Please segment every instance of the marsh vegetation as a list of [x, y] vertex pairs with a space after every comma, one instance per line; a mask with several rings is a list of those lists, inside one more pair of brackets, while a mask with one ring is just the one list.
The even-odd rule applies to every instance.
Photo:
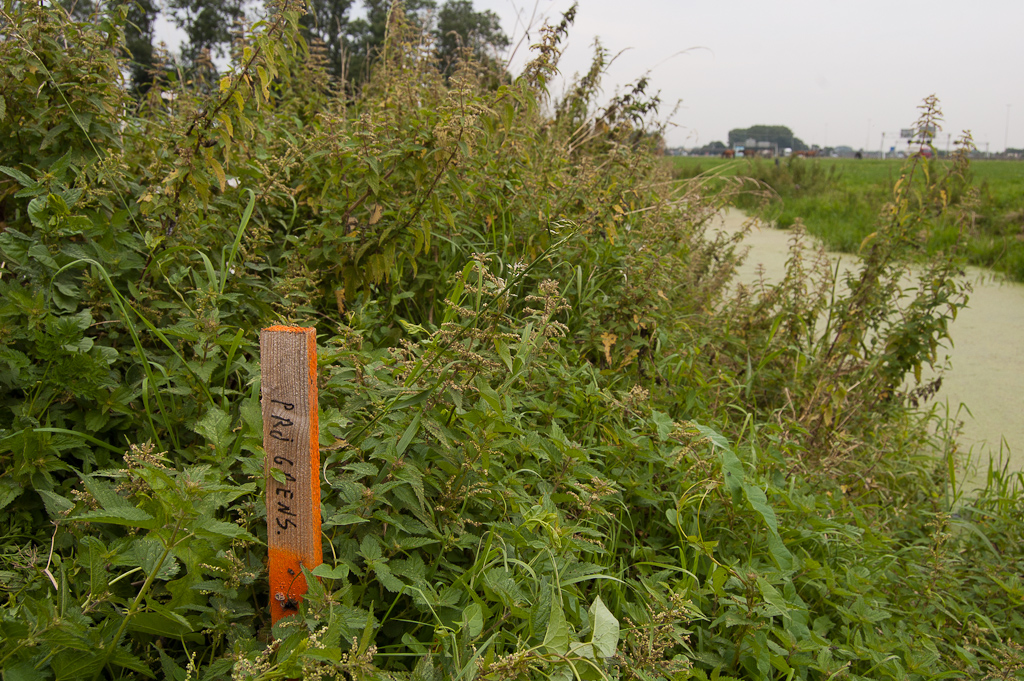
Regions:
[[[749, 178], [757, 182], [736, 204], [785, 230], [799, 221], [831, 250], [856, 254], [864, 238], [874, 231], [881, 210], [889, 200], [906, 162], [902, 160], [810, 158], [783, 158], [777, 167], [773, 160], [730, 160], [700, 157], [673, 157], [670, 162], [674, 175], [683, 178], [702, 177], [718, 185], [728, 178]], [[939, 187], [940, 199], [960, 208], [964, 215], [948, 215], [921, 239], [921, 252], [933, 254], [949, 248], [964, 236], [964, 255], [969, 264], [992, 269], [1018, 282], [1024, 281], [1024, 162], [974, 159], [965, 178]], [[952, 157], [935, 157], [922, 164], [929, 175], [941, 179], [952, 168]]]

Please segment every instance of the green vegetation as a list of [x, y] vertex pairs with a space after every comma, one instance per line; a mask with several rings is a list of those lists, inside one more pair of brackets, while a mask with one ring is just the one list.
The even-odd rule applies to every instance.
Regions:
[[[712, 158], [675, 157], [671, 160], [676, 177], [689, 178], [706, 175], [720, 178], [745, 177], [756, 180], [736, 202], [737, 206], [756, 211], [782, 228], [789, 228], [798, 220], [830, 249], [845, 252], [857, 252], [863, 240], [874, 231], [881, 211], [890, 198], [904, 162], [899, 160], [860, 159], [783, 159], [777, 167], [772, 160], [728, 160]], [[957, 239], [962, 224], [966, 237], [966, 256], [969, 263], [1003, 272], [1016, 281], [1024, 281], [1024, 164], [1010, 161], [974, 160], [964, 187], [950, 188], [948, 201], [966, 214], [962, 220], [960, 215], [947, 214], [920, 244], [924, 253], [933, 254], [950, 247]], [[926, 164], [930, 177], [940, 177], [949, 172], [952, 161], [933, 159]]]
[[[335, 86], [303, 40], [300, 5], [283, 2], [245, 34], [237, 66], [213, 87], [155, 84], [141, 101], [129, 98], [119, 57], [126, 10], [83, 24], [41, 4], [6, 1], [0, 14], [0, 402], [0, 665], [4, 680], [132, 678], [203, 679], [869, 679], [1011, 678], [1023, 668], [1021, 475], [993, 470], [987, 487], [969, 500], [957, 491], [957, 453], [946, 423], [907, 404], [927, 398], [930, 384], [903, 395], [900, 386], [932, 361], [964, 296], [953, 257], [930, 261], [913, 290], [900, 288], [919, 233], [946, 219], [917, 200], [942, 188], [937, 179], [898, 183], [857, 276], [834, 289], [811, 275], [823, 266], [794, 257], [784, 282], [763, 292], [727, 294], [738, 240], [705, 232], [713, 214], [735, 197], [724, 190], [673, 182], [648, 144], [657, 138], [643, 79], [601, 111], [594, 110], [605, 52], [565, 100], [552, 101], [546, 91], [575, 10], [537, 35], [533, 58], [518, 78], [497, 78], [465, 59], [446, 78], [420, 32], [396, 13], [370, 79], [355, 98]], [[279, 322], [317, 327], [325, 562], [295, 616], [269, 626], [264, 480], [280, 473], [263, 460], [257, 331]]]
[[731, 129], [728, 134], [728, 146], [744, 145], [748, 139], [753, 139], [774, 144], [780, 151], [785, 148], [790, 148], [796, 151], [808, 149], [807, 145], [793, 134], [792, 130], [786, 126], [755, 125], [745, 129]]
[[[233, 57], [237, 62], [236, 39], [242, 35], [247, 12], [263, 10], [244, 0], [169, 0], [165, 4], [149, 0], [135, 0], [127, 4], [123, 46], [128, 58], [125, 62], [132, 88], [144, 93], [154, 81], [196, 80], [214, 80], [218, 75], [218, 59]], [[308, 42], [318, 67], [323, 69], [336, 84], [356, 89], [369, 78], [371, 64], [383, 47], [394, 0], [361, 0], [362, 17], [350, 19], [356, 0], [309, 0], [300, 19], [303, 38]], [[491, 11], [476, 11], [470, 0], [446, 0], [439, 8], [437, 0], [405, 0], [401, 4], [407, 20], [429, 34], [434, 44], [438, 68], [449, 70], [462, 49], [474, 49], [481, 60], [493, 59], [495, 52], [508, 46], [508, 39], [501, 30], [497, 15]], [[60, 0], [60, 4], [78, 21], [93, 21], [107, 4], [98, 0]], [[174, 24], [184, 35], [178, 54], [172, 56], [156, 35], [156, 27], [161, 19]]]

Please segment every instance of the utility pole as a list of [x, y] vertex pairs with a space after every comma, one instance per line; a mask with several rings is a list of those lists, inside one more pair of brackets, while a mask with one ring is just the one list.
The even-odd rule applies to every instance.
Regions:
[[1009, 128], [1010, 112], [1011, 104], [1008, 103], [1007, 105], [1006, 124], [1004, 136], [1004, 154], [1008, 148], [1008, 132]]
[[885, 160], [886, 155], [885, 154], [885, 137], [886, 133], [884, 131], [881, 133], [880, 154], [881, 160]]

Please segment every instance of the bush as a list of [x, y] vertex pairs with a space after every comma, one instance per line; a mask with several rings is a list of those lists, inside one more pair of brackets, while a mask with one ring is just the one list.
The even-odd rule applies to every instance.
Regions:
[[[298, 33], [299, 8], [285, 3], [245, 34], [234, 70], [216, 84], [155, 82], [142, 102], [127, 101], [117, 58], [123, 15], [75, 25], [56, 8], [7, 3], [2, 53], [2, 210], [0, 484], [4, 526], [0, 658], [5, 678], [196, 677], [209, 678], [716, 678], [926, 677], [957, 667], [977, 674], [1015, 663], [1019, 618], [993, 604], [972, 612], [966, 594], [993, 594], [1020, 567], [1006, 559], [972, 572], [957, 552], [1012, 539], [1013, 493], [979, 499], [970, 520], [955, 519], [939, 490], [953, 469], [934, 465], [923, 419], [896, 395], [903, 378], [931, 360], [960, 295], [948, 261], [933, 266], [929, 286], [903, 304], [897, 281], [919, 213], [901, 193], [849, 295], [836, 301], [826, 336], [812, 333], [824, 300], [796, 259], [783, 286], [760, 296], [723, 297], [738, 256], [736, 239], [706, 232], [722, 197], [670, 186], [650, 147], [655, 100], [642, 81], [601, 112], [592, 110], [605, 53], [565, 101], [551, 103], [545, 89], [573, 15], [544, 31], [525, 74], [510, 83], [464, 61], [446, 82], [399, 15], [392, 24], [384, 56], [357, 100], [334, 91]], [[279, 322], [317, 328], [325, 556], [296, 615], [271, 626], [267, 616], [266, 525], [257, 332]], [[942, 606], [922, 605], [920, 593], [941, 588]], [[866, 330], [853, 323], [866, 316], [883, 320]]]

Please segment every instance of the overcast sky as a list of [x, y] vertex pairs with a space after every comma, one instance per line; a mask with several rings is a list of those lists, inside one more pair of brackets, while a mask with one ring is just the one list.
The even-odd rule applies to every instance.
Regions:
[[[914, 124], [921, 101], [929, 94], [938, 95], [945, 120], [935, 144], [941, 148], [969, 129], [980, 151], [1024, 147], [1024, 0], [844, 0], [582, 0], [560, 65], [564, 78], [589, 69], [595, 36], [617, 57], [603, 85], [606, 98], [646, 73], [650, 75], [650, 91], [660, 90], [665, 117], [680, 103], [667, 135], [668, 146], [692, 147], [727, 138], [728, 130], [761, 124], [789, 126], [806, 144], [875, 150], [901, 144], [898, 131]], [[512, 71], [518, 74], [545, 19], [555, 24], [573, 0], [472, 0], [476, 9], [496, 12], [513, 43], [510, 53]], [[175, 45], [180, 36], [163, 18], [157, 36]]]
[[[669, 146], [695, 146], [726, 139], [729, 129], [759, 124], [788, 126], [807, 144], [874, 149], [899, 143], [896, 136], [917, 119], [917, 107], [928, 94], [938, 95], [946, 119], [935, 145], [945, 149], [947, 137], [969, 128], [979, 149], [1024, 148], [1024, 0], [928, 0], [858, 0], [854, 3], [823, 0], [581, 0], [562, 63], [563, 76], [588, 70], [595, 36], [614, 54], [625, 49], [610, 69], [604, 92], [609, 95], [649, 71], [652, 87], [660, 90], [666, 115], [682, 100], [668, 135]], [[514, 45], [522, 37], [532, 14], [556, 22], [572, 0], [474, 0], [475, 8], [495, 10]], [[530, 38], [512, 58], [513, 71], [523, 64], [529, 42], [537, 40], [536, 20]]]

